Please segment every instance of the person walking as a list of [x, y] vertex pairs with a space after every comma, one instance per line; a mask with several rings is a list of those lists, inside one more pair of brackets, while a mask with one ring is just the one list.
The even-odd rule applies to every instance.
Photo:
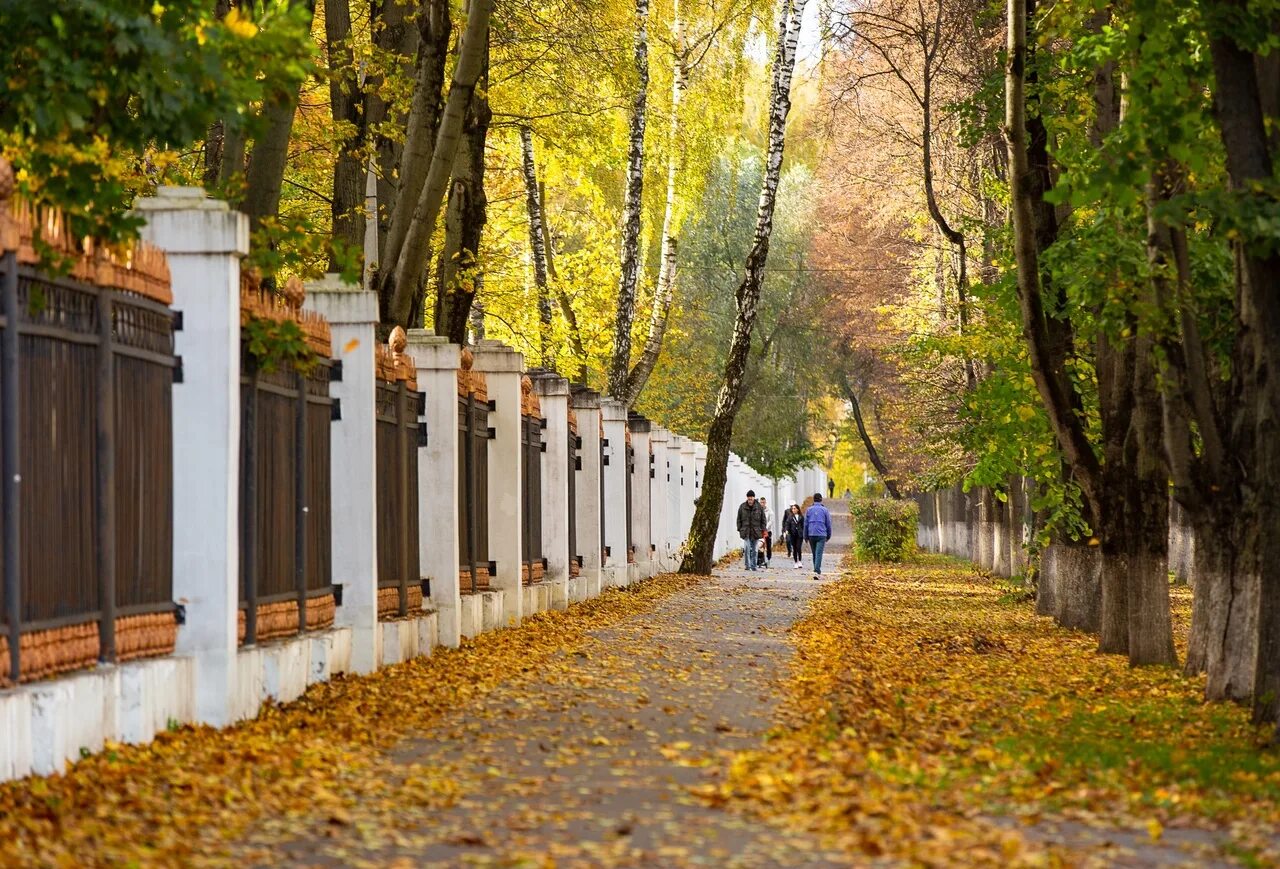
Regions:
[[787, 547], [788, 554], [793, 560], [795, 569], [803, 569], [802, 559], [804, 532], [804, 520], [799, 505], [793, 503], [784, 517], [782, 531]]
[[822, 503], [823, 497], [821, 493], [815, 493], [814, 502], [804, 514], [804, 525], [805, 535], [808, 539], [813, 554], [814, 570], [814, 579], [818, 581], [821, 577], [822, 558], [825, 545], [832, 535], [832, 523], [830, 513]]
[[827, 482], [828, 493], [828, 497], [834, 498], [836, 486], [835, 479], [829, 478]]
[[753, 490], [748, 490], [744, 503], [739, 506], [737, 514], [737, 529], [743, 542], [746, 569], [754, 572], [757, 568], [757, 555], [756, 551], [757, 543], [765, 528], [765, 521], [764, 510], [757, 501]]
[[761, 496], [759, 499], [759, 503], [764, 512], [764, 530], [763, 534], [764, 544], [764, 567], [768, 568], [771, 564], [772, 552], [772, 530], [774, 526], [774, 517], [765, 497]]

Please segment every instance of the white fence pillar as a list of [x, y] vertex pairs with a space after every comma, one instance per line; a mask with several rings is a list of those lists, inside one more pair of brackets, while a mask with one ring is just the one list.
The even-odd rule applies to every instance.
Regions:
[[667, 547], [668, 542], [667, 517], [668, 487], [667, 450], [670, 432], [655, 425], [650, 432], [650, 445], [652, 453], [650, 488], [650, 529], [652, 549], [653, 573], [671, 570]]
[[642, 416], [634, 415], [628, 421], [634, 455], [634, 464], [631, 474], [632, 505], [631, 510], [631, 530], [632, 544], [636, 553], [636, 562], [639, 575], [646, 578], [656, 573], [652, 540], [651, 512], [652, 479], [655, 475], [651, 462], [651, 442], [652, 427], [650, 421]]
[[488, 389], [488, 396], [494, 407], [488, 417], [496, 436], [488, 442], [488, 490], [489, 560], [496, 562], [496, 574], [491, 577], [491, 587], [503, 591], [502, 625], [518, 625], [522, 616], [523, 500], [521, 390], [523, 371], [523, 355], [497, 341], [481, 340], [474, 350], [474, 371], [485, 373]]
[[602, 526], [603, 516], [601, 498], [601, 399], [599, 393], [584, 387], [575, 387], [572, 392], [572, 406], [575, 412], [581, 446], [579, 452], [580, 468], [575, 474], [575, 510], [576, 554], [581, 557], [580, 581], [583, 586], [582, 597], [597, 597], [601, 590], [602, 555]]
[[542, 415], [546, 422], [544, 434], [545, 451], [541, 457], [542, 553], [548, 561], [544, 580], [553, 584], [552, 606], [562, 609], [567, 602], [565, 595], [557, 592], [561, 583], [567, 583], [570, 575], [569, 560], [574, 553], [574, 547], [569, 538], [569, 506], [568, 487], [574, 484], [568, 444], [570, 434], [568, 417], [570, 396], [568, 380], [548, 371], [531, 372], [534, 389], [538, 396]]
[[173, 307], [184, 314], [183, 329], [175, 334], [176, 353], [183, 359], [184, 381], [173, 388], [173, 596], [186, 607], [186, 623], [179, 629], [176, 653], [196, 658], [196, 719], [220, 727], [235, 719], [238, 596], [239, 590], [240, 376], [240, 260], [248, 251], [248, 220], [225, 203], [207, 198], [201, 188], [161, 187], [155, 197], [143, 198], [136, 207], [146, 221], [140, 235], [166, 253], [172, 279]]
[[342, 605], [337, 609], [336, 624], [352, 628], [351, 668], [358, 673], [372, 672], [378, 665], [377, 524], [376, 453], [371, 447], [376, 441], [376, 401], [375, 326], [378, 320], [377, 295], [354, 284], [343, 283], [337, 274], [307, 285], [305, 307], [324, 316], [330, 324], [333, 348], [342, 365], [342, 378], [331, 383], [331, 394], [340, 402], [341, 419], [331, 426], [330, 466], [332, 499], [331, 552], [333, 578], [342, 588]]
[[425, 395], [423, 420], [427, 427], [427, 445], [419, 448], [417, 497], [419, 510], [419, 548], [420, 570], [430, 581], [430, 602], [437, 609], [440, 641], [445, 646], [458, 647], [462, 636], [459, 574], [461, 557], [458, 531], [459, 493], [458, 457], [459, 449], [457, 380], [461, 364], [459, 345], [421, 329], [409, 331], [407, 351], [416, 367], [418, 387]]
[[627, 409], [624, 403], [608, 398], [602, 398], [601, 405], [603, 439], [603, 465], [604, 491], [603, 502], [605, 559], [603, 585], [608, 586], [626, 586], [628, 569], [627, 544], [628, 525], [627, 520], [627, 470], [626, 453]]

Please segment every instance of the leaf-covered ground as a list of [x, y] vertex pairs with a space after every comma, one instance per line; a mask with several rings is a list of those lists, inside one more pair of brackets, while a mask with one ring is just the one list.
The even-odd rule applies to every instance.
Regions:
[[750, 574], [731, 564], [709, 578], [663, 577], [388, 670], [315, 687], [301, 700], [227, 731], [184, 727], [145, 747], [117, 747], [77, 764], [65, 775], [0, 785], [0, 865], [462, 866], [1276, 865], [1280, 758], [1258, 751], [1244, 709], [1199, 701], [1200, 684], [1169, 670], [1130, 670], [1122, 659], [1097, 656], [1092, 638], [1058, 630], [998, 583], [963, 565], [934, 558], [899, 567], [848, 564], [841, 579], [817, 582], [778, 559], [771, 571]]
[[[725, 783], [702, 791], [708, 802], [741, 805], [763, 819], [834, 835], [847, 853], [937, 864], [1280, 865], [1280, 755], [1259, 748], [1266, 734], [1249, 726], [1247, 711], [1231, 704], [1205, 704], [1202, 683], [1167, 668], [1131, 669], [1123, 658], [1096, 654], [1096, 638], [1059, 629], [994, 580], [951, 560], [932, 558], [900, 566], [850, 563], [840, 581], [829, 586], [793, 632], [796, 648], [783, 721], [765, 747], [738, 756]], [[1184, 642], [1190, 599], [1185, 589], [1174, 589], [1180, 646]]]

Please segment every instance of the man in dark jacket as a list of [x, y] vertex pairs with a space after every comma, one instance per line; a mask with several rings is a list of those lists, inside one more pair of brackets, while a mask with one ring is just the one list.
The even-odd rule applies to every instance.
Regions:
[[757, 503], [755, 494], [753, 490], [748, 490], [745, 502], [739, 506], [737, 517], [737, 529], [744, 544], [744, 553], [747, 570], [752, 571], [757, 570], [756, 542], [761, 536], [765, 527], [765, 516], [763, 508]]
[[826, 542], [830, 540], [832, 533], [832, 522], [830, 514], [826, 507], [822, 504], [823, 496], [819, 493], [814, 493], [814, 502], [804, 514], [804, 531], [812, 549], [815, 573], [814, 580], [820, 579], [823, 553]]

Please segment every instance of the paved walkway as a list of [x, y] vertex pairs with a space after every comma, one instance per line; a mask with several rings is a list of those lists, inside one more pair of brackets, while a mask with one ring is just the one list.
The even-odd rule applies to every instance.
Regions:
[[[783, 549], [768, 570], [749, 573], [738, 564], [721, 570], [709, 581], [667, 597], [651, 614], [596, 633], [587, 647], [513, 681], [447, 717], [435, 732], [402, 742], [394, 752], [407, 774], [429, 782], [425, 787], [448, 791], [447, 806], [427, 809], [363, 803], [355, 816], [333, 819], [327, 829], [298, 830], [282, 818], [259, 827], [244, 845], [247, 861], [267, 865], [363, 865], [442, 866], [477, 865], [789, 866], [848, 865], [806, 835], [785, 833], [696, 802], [687, 787], [711, 781], [731, 753], [758, 745], [770, 726], [790, 650], [786, 634], [822, 583], [814, 580], [807, 555], [804, 571], [792, 569]], [[834, 575], [849, 538], [847, 522], [838, 528], [823, 564]], [[832, 505], [833, 516], [844, 516], [843, 505]]]

